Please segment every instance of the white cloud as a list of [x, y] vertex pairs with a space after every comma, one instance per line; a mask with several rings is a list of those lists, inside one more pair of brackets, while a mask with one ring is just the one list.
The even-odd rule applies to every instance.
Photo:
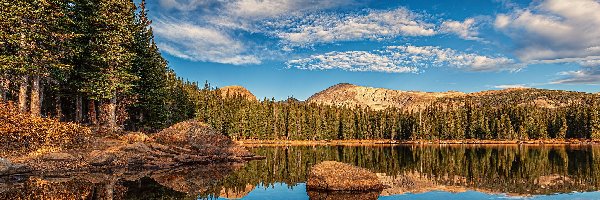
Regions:
[[493, 86], [494, 88], [501, 89], [518, 88], [530, 88], [527, 85], [523, 84], [508, 84], [506, 85], [499, 85]]
[[394, 73], [401, 73], [418, 72], [420, 69], [430, 67], [451, 67], [475, 71], [510, 70], [518, 70], [522, 66], [517, 64], [511, 59], [503, 57], [490, 57], [481, 55], [459, 52], [451, 49], [429, 46], [417, 47], [419, 46], [390, 46], [385, 49], [370, 52], [364, 51], [331, 52], [321, 55], [315, 55], [305, 58], [287, 61], [288, 68], [293, 68], [312, 70], [319, 70], [340, 69], [348, 71], [368, 71]]
[[497, 16], [495, 23], [496, 28], [503, 31], [518, 44], [516, 53], [519, 58], [524, 61], [539, 60], [549, 60], [571, 58], [582, 58], [600, 55], [600, 2], [595, 0], [546, 0], [533, 5], [528, 8], [517, 10], [507, 15], [503, 14]]
[[447, 33], [455, 34], [461, 38], [467, 40], [480, 40], [482, 39], [477, 36], [479, 35], [478, 28], [476, 25], [476, 20], [473, 18], [468, 18], [462, 22], [458, 21], [450, 20], [442, 22], [440, 29], [440, 31]]
[[559, 73], [559, 75], [563, 76], [563, 77], [550, 83], [555, 84], [600, 84], [600, 70], [597, 68], [587, 68], [582, 70], [574, 71], [568, 71]]
[[212, 4], [218, 3], [218, 1], [210, 0], [159, 0], [159, 4], [164, 8], [169, 9], [175, 9], [181, 11], [192, 11], [197, 9], [200, 7], [207, 7]]
[[417, 68], [413, 67], [398, 66], [399, 63], [383, 55], [362, 51], [350, 51], [346, 52], [331, 52], [321, 55], [314, 55], [307, 58], [288, 61], [287, 63], [288, 67], [293, 67], [306, 70], [322, 70], [341, 69], [347, 71], [365, 72], [367, 71], [393, 73], [404, 73], [417, 72]]
[[313, 0], [159, 0], [160, 7], [167, 9], [174, 9], [179, 11], [188, 12], [199, 10], [208, 11], [212, 11], [214, 15], [226, 15], [230, 17], [250, 18], [254, 19], [261, 18], [273, 17], [281, 15], [289, 15], [290, 13], [320, 10], [341, 6], [358, 4], [351, 0], [321, 0], [317, 1]]
[[311, 0], [237, 0], [228, 2], [224, 9], [227, 14], [238, 17], [254, 19], [260, 19], [270, 17], [274, 17], [282, 15], [289, 15], [292, 13], [300, 13], [310, 11], [322, 10], [335, 7], [354, 4], [353, 0], [321, 0], [317, 1]]
[[582, 66], [582, 70], [561, 72], [561, 78], [552, 82], [554, 84], [591, 84], [600, 83], [600, 1], [594, 0], [543, 0], [535, 3], [524, 9], [516, 9], [513, 13], [497, 15], [495, 23], [495, 27], [505, 33], [517, 43], [516, 55], [523, 61], [531, 64], [540, 63], [575, 63]]
[[445, 66], [474, 71], [489, 71], [508, 70], [513, 71], [521, 69], [525, 65], [518, 64], [512, 59], [504, 57], [492, 57], [471, 53], [459, 52], [455, 50], [447, 48], [443, 48], [432, 46], [391, 46], [386, 49], [395, 58], [405, 60], [416, 63], [420, 63], [425, 67], [433, 66], [434, 67], [441, 67]]
[[541, 64], [566, 63], [576, 63], [582, 66], [587, 67], [600, 67], [600, 56], [586, 56], [588, 57], [572, 58], [563, 58], [557, 59], [539, 60], [529, 61], [528, 64], [538, 64], [543, 63]]
[[224, 32], [214, 28], [200, 26], [185, 22], [177, 22], [170, 20], [157, 20], [153, 25], [155, 35], [162, 39], [158, 44], [162, 50], [174, 56], [194, 61], [205, 61], [238, 65], [247, 64], [257, 64], [261, 63], [260, 59], [252, 55], [248, 55], [246, 48], [242, 42], [237, 41]]
[[333, 13], [311, 13], [306, 15], [272, 19], [264, 22], [264, 31], [282, 39], [289, 44], [293, 46], [304, 46], [316, 43], [321, 43], [339, 41], [343, 41], [392, 38], [402, 36], [430, 36], [435, 34], [434, 25], [423, 21], [424, 17], [405, 8], [398, 8], [398, 9], [382, 11], [374, 10], [367, 10], [362, 12], [349, 14]]

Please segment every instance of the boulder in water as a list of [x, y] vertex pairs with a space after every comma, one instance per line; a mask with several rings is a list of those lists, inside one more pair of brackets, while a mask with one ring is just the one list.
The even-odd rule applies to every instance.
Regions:
[[308, 190], [341, 191], [379, 191], [386, 188], [378, 178], [377, 175], [366, 169], [335, 161], [324, 161], [312, 167], [308, 179], [306, 186]]

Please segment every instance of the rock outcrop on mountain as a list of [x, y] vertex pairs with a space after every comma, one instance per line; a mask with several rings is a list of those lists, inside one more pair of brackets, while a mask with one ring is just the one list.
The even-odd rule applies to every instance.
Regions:
[[531, 105], [548, 108], [555, 108], [575, 104], [585, 103], [588, 98], [598, 98], [598, 96], [590, 93], [530, 88], [512, 88], [500, 90], [493, 90], [470, 93], [465, 93], [453, 91], [443, 92], [434, 92], [404, 91], [379, 88], [357, 86], [350, 84], [345, 83], [335, 85], [315, 94], [306, 101], [312, 103], [336, 106], [357, 107], [368, 107], [374, 110], [382, 110], [388, 108], [396, 108], [408, 110], [422, 109], [429, 105], [435, 104], [444, 105], [464, 105], [467, 101], [479, 105], [492, 106], [508, 102], [518, 105]]
[[368, 107], [375, 110], [381, 110], [394, 107], [411, 109], [424, 107], [439, 98], [464, 96], [465, 93], [453, 91], [437, 93], [431, 92], [407, 91], [394, 90], [379, 88], [357, 86], [352, 84], [342, 83], [330, 87], [325, 90], [315, 94], [308, 99], [307, 102], [328, 105], [354, 107]]
[[227, 98], [229, 98], [237, 96], [241, 96], [249, 100], [253, 101], [257, 101], [257, 100], [256, 96], [247, 89], [241, 86], [226, 86], [218, 89], [222, 92], [221, 93], [222, 97]]

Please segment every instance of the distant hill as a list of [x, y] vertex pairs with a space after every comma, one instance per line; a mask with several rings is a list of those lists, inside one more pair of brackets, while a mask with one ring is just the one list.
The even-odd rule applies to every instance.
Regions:
[[540, 107], [551, 108], [563, 107], [570, 105], [588, 105], [591, 99], [597, 99], [598, 95], [590, 93], [570, 91], [529, 88], [509, 88], [511, 89], [494, 90], [471, 93], [462, 97], [441, 99], [440, 101], [451, 102], [461, 104], [467, 101], [473, 102], [482, 106], [497, 106], [508, 103], [515, 105], [532, 105]]
[[596, 98], [599, 96], [589, 93], [568, 91], [527, 88], [514, 88], [499, 90], [494, 90], [470, 93], [465, 93], [453, 91], [445, 92], [433, 92], [405, 91], [359, 86], [351, 84], [344, 83], [335, 85], [315, 94], [308, 99], [307, 102], [321, 104], [338, 106], [359, 107], [368, 107], [375, 110], [380, 110], [393, 107], [403, 109], [418, 109], [435, 102], [455, 105], [470, 101], [485, 106], [493, 106], [508, 102], [518, 105], [532, 105], [551, 108], [564, 106], [575, 103], [585, 104], [587, 98]]
[[358, 106], [363, 107], [367, 106], [375, 110], [380, 110], [393, 107], [400, 108], [416, 108], [425, 106], [440, 98], [447, 97], [458, 97], [466, 95], [465, 93], [452, 91], [439, 93], [431, 92], [407, 91], [393, 90], [380, 88], [366, 87], [345, 83], [341, 83], [328, 88], [311, 96], [306, 102], [320, 104], [340, 106], [354, 107]]
[[257, 99], [255, 95], [245, 88], [241, 86], [224, 86], [226, 87], [219, 88], [223, 97], [226, 98], [234, 97], [235, 96], [239, 95], [244, 97], [249, 100], [253, 101], [257, 101]]

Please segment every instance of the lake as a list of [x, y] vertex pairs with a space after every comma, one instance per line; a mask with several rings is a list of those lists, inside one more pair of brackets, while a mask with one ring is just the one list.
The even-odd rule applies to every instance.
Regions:
[[21, 176], [3, 177], [0, 181], [0, 199], [177, 199], [311, 199], [335, 199], [360, 198], [359, 194], [327, 194], [306, 191], [305, 186], [306, 178], [311, 166], [325, 160], [335, 160], [370, 169], [374, 172], [391, 187], [376, 195], [380, 199], [502, 199], [510, 198], [545, 199], [600, 199], [600, 192], [596, 192], [600, 186], [600, 146], [471, 145], [400, 145], [398, 146], [299, 146], [277, 147], [249, 147], [248, 149], [258, 155], [267, 156], [265, 160], [252, 161], [246, 164], [218, 164], [183, 167], [150, 171], [116, 170], [61, 174], [43, 174], [32, 176]]

